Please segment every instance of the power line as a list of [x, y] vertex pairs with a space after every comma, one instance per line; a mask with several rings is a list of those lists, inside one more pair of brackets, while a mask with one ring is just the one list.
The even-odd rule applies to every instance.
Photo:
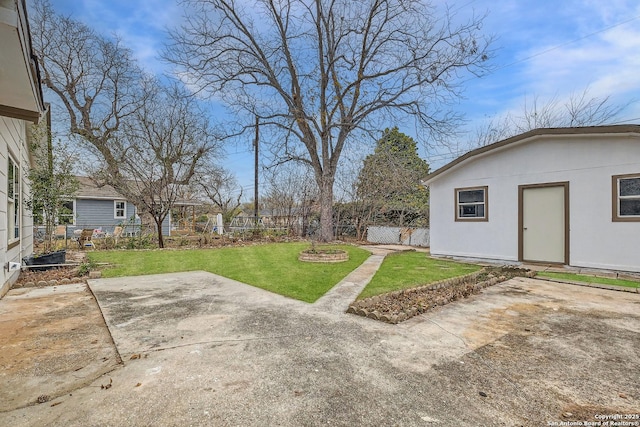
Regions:
[[[525, 62], [565, 46], [569, 45], [596, 35], [610, 30], [638, 19], [640, 18], [640, 15], [638, 15], [628, 19], [598, 30], [580, 37], [554, 46], [529, 56], [497, 68], [488, 74], [492, 74], [500, 70]], [[483, 77], [481, 76], [473, 76], [476, 77]]]

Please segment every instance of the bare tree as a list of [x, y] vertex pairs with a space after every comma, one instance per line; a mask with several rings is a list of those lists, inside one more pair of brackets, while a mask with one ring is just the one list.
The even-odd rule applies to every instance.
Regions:
[[120, 182], [124, 180], [120, 173], [119, 167], [121, 160], [111, 150], [111, 142], [116, 138], [123, 121], [136, 112], [142, 104], [139, 84], [142, 79], [142, 73], [133, 59], [130, 51], [122, 46], [119, 40], [111, 40], [101, 36], [82, 23], [56, 13], [51, 6], [48, 0], [35, 0], [31, 20], [34, 47], [38, 55], [39, 63], [43, 76], [43, 83], [55, 94], [65, 107], [69, 117], [70, 132], [79, 136], [98, 152], [115, 180], [114, 187], [120, 191]]
[[161, 86], [154, 80], [150, 80], [146, 82], [144, 103], [123, 125], [117, 137], [112, 139], [109, 150], [120, 160], [118, 166], [118, 175], [114, 177], [112, 168], [107, 165], [94, 171], [93, 176], [107, 184], [118, 182], [118, 190], [127, 196], [142, 211], [150, 214], [156, 225], [159, 247], [164, 247], [162, 228], [162, 224], [183, 191], [183, 187], [188, 185], [202, 163], [218, 144], [205, 112], [199, 109], [194, 98], [186, 96], [178, 86]]
[[173, 43], [167, 47], [165, 58], [174, 63], [180, 76], [202, 94], [222, 94], [224, 100], [237, 109], [258, 116], [261, 124], [275, 126], [283, 130], [279, 152], [283, 160], [298, 160], [311, 166], [320, 193], [321, 240], [332, 239], [333, 187], [340, 156], [347, 143], [355, 143], [354, 132], [380, 129], [375, 121], [394, 114], [413, 117], [431, 136], [450, 129], [457, 117], [442, 108], [459, 95], [458, 76], [463, 72], [480, 72], [488, 56], [489, 40], [480, 35], [481, 17], [456, 25], [451, 15], [435, 16], [435, 8], [418, 0], [386, 0], [364, 1], [340, 0], [258, 0], [245, 7], [245, 2], [230, 0], [185, 0], [185, 4], [192, 8], [185, 16], [185, 23], [181, 29], [172, 33]]
[[188, 96], [176, 85], [163, 85], [157, 80], [144, 76], [128, 49], [124, 48], [117, 39], [112, 40], [98, 34], [82, 23], [56, 13], [47, 0], [37, 0], [34, 7], [33, 20], [34, 48], [38, 53], [40, 66], [43, 71], [43, 82], [60, 100], [68, 114], [70, 133], [78, 137], [97, 160], [92, 171], [98, 183], [111, 185], [129, 201], [152, 216], [157, 226], [159, 247], [163, 247], [162, 224], [178, 195], [179, 186], [188, 184], [202, 160], [214, 147], [215, 140], [205, 112], [198, 108], [196, 100]]
[[588, 88], [579, 93], [572, 93], [564, 102], [555, 97], [545, 102], [536, 96], [531, 101], [525, 100], [520, 114], [514, 113], [509, 113], [502, 116], [495, 117], [478, 126], [470, 142], [470, 146], [483, 146], [538, 128], [575, 127], [604, 125], [616, 120], [619, 116], [633, 101], [622, 104], [614, 104], [609, 96], [599, 97], [590, 97]]
[[287, 163], [267, 170], [266, 179], [267, 190], [262, 202], [265, 208], [269, 209], [273, 218], [278, 218], [281, 225], [285, 226], [303, 236], [308, 233], [310, 218], [313, 211], [315, 202], [318, 198], [317, 189], [313, 179], [313, 171], [306, 165]]
[[242, 203], [243, 189], [238, 184], [232, 172], [223, 169], [214, 165], [209, 165], [209, 167], [204, 168], [197, 178], [197, 185], [204, 194], [221, 212], [224, 225], [228, 225], [236, 214], [237, 214]]

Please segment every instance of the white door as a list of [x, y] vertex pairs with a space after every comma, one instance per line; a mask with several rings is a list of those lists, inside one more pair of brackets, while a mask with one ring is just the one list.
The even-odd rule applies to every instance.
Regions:
[[567, 241], [565, 196], [566, 186], [558, 186], [523, 188], [521, 195], [522, 201], [521, 207], [522, 223], [521, 237], [522, 241], [522, 260], [527, 261], [557, 263], [566, 263], [565, 248]]

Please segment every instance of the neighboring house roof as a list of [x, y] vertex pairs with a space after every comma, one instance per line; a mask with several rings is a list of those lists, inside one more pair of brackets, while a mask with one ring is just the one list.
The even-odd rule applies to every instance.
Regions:
[[99, 199], [122, 200], [125, 198], [110, 185], [105, 185], [99, 186], [92, 178], [80, 176], [75, 176], [79, 182], [79, 188], [75, 195], [75, 198], [80, 199]]
[[[98, 185], [95, 180], [89, 177], [80, 176], [76, 176], [79, 183], [79, 188], [75, 195], [75, 198], [80, 199], [90, 199], [113, 200], [125, 200], [125, 197], [116, 190], [116, 189], [109, 185]], [[189, 199], [176, 199], [173, 204], [175, 206], [198, 206], [202, 204], [200, 201]]]
[[0, 49], [2, 60], [2, 71], [0, 81], [0, 115], [37, 123], [45, 109], [41, 85], [41, 81], [37, 58], [33, 52], [26, 7], [25, 0], [11, 0], [0, 2]]
[[583, 136], [640, 134], [640, 125], [628, 125], [621, 125], [595, 126], [585, 127], [549, 128], [544, 128], [536, 129], [470, 151], [429, 174], [423, 182], [425, 186], [442, 176], [454, 170], [475, 159], [491, 154], [502, 149], [552, 136], [568, 137]]
[[173, 204], [175, 206], [200, 206], [204, 204], [200, 201], [192, 199], [176, 199]]

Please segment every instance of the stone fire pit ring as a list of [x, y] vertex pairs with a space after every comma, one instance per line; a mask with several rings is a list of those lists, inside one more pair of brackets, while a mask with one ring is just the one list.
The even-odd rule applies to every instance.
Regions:
[[304, 262], [331, 263], [345, 262], [349, 259], [349, 255], [347, 251], [342, 250], [338, 249], [311, 249], [300, 252], [298, 259]]

